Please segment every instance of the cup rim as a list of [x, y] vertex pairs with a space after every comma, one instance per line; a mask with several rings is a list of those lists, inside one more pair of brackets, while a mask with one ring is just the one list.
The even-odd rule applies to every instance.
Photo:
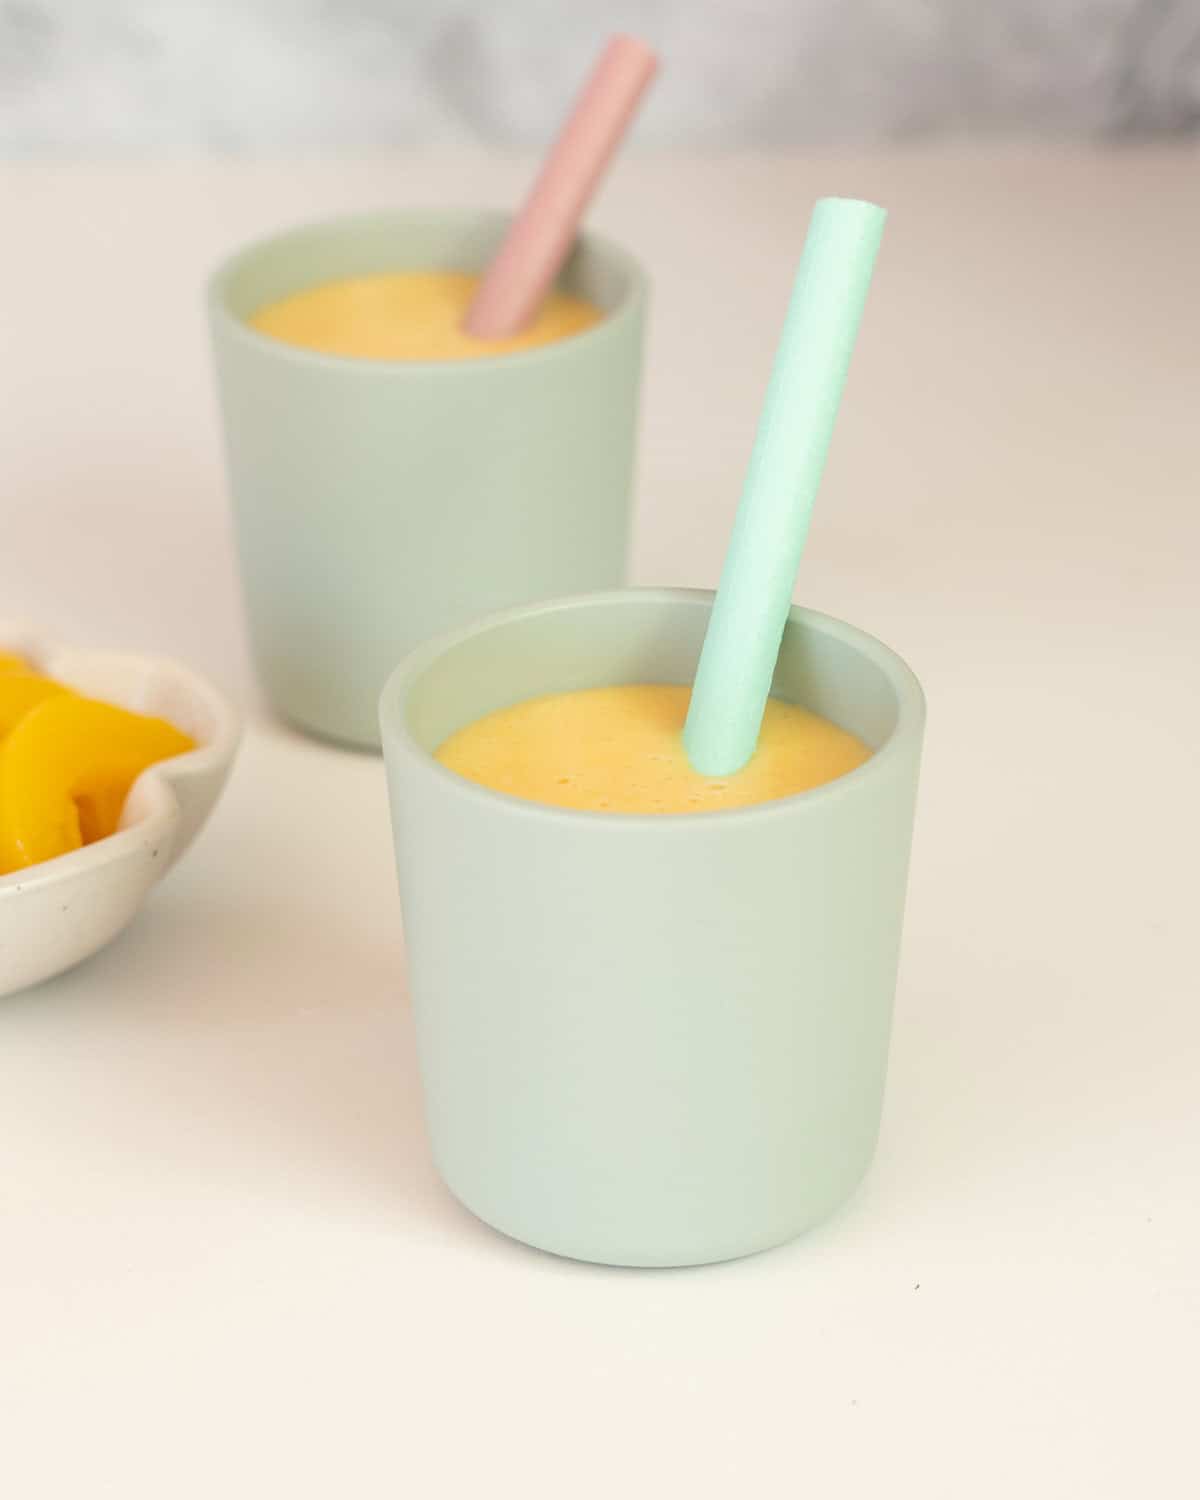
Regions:
[[883, 673], [897, 697], [897, 722], [887, 739], [861, 766], [808, 790], [744, 807], [671, 814], [618, 812], [561, 807], [496, 791], [446, 768], [412, 736], [407, 723], [407, 705], [412, 688], [439, 658], [471, 639], [525, 619], [587, 607], [607, 607], [622, 603], [711, 604], [716, 593], [702, 589], [633, 587], [565, 596], [493, 613], [463, 627], [423, 642], [403, 659], [386, 680], [378, 703], [383, 756], [397, 755], [460, 795], [517, 815], [574, 826], [664, 828], [694, 832], [699, 828], [733, 825], [797, 813], [820, 802], [829, 802], [855, 793], [862, 784], [888, 773], [893, 762], [922, 734], [925, 717], [925, 697], [917, 676], [900, 656], [878, 638], [838, 618], [793, 603], [787, 619], [836, 638], [873, 662]]
[[210, 274], [205, 285], [205, 300], [213, 326], [220, 325], [225, 335], [262, 353], [312, 368], [396, 375], [411, 373], [415, 375], [486, 373], [504, 367], [559, 358], [614, 334], [645, 305], [650, 281], [639, 261], [618, 242], [589, 230], [579, 232], [577, 244], [601, 255], [625, 275], [626, 289], [618, 304], [591, 327], [534, 348], [462, 359], [423, 360], [365, 358], [324, 352], [294, 345], [254, 329], [228, 305], [228, 291], [235, 277], [252, 258], [279, 248], [289, 240], [324, 230], [342, 229], [345, 233], [390, 221], [399, 224], [424, 221], [501, 226], [510, 222], [512, 215], [493, 209], [461, 207], [380, 209], [308, 219], [248, 242], [226, 256]]

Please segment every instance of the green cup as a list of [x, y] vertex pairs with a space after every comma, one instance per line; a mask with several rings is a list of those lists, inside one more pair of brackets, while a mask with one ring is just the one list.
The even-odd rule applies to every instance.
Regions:
[[612, 587], [625, 581], [646, 281], [626, 252], [589, 234], [582, 237], [559, 282], [603, 309], [603, 321], [582, 333], [539, 348], [475, 360], [436, 362], [356, 360], [302, 350], [254, 331], [245, 320], [263, 304], [328, 280], [394, 269], [481, 270], [507, 228], [503, 216], [468, 212], [386, 212], [313, 224], [255, 244], [219, 268], [209, 285], [208, 302], [245, 599], [258, 674], [274, 707], [297, 726], [343, 742], [378, 747], [378, 693], [395, 662], [420, 642], [487, 612], [563, 592]]
[[856, 1186], [872, 1158], [880, 1118], [924, 715], [920, 685], [891, 650], [853, 627], [802, 609], [791, 610], [772, 690], [855, 732], [876, 752], [862, 767], [816, 790], [748, 809], [695, 815], [618, 815], [551, 808], [489, 791], [443, 768], [432, 753], [448, 735], [484, 714], [534, 695], [621, 683], [692, 680], [712, 603], [709, 593], [635, 590], [593, 595], [510, 611], [416, 650], [387, 681], [380, 708], [425, 1106], [435, 1160], [450, 1190], [482, 1220], [527, 1243], [574, 1258], [638, 1267], [696, 1264], [744, 1255], [785, 1241], [828, 1215]]

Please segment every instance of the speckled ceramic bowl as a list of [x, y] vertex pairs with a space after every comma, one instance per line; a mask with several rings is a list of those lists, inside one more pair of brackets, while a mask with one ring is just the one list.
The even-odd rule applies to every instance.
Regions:
[[162, 659], [58, 645], [18, 626], [0, 622], [0, 650], [21, 654], [37, 669], [86, 695], [170, 720], [197, 741], [196, 750], [149, 768], [131, 788], [118, 833], [67, 855], [0, 877], [0, 997], [64, 971], [103, 947], [131, 921], [149, 890], [189, 845], [217, 801], [234, 759], [240, 731], [234, 710], [210, 685], [180, 665]]

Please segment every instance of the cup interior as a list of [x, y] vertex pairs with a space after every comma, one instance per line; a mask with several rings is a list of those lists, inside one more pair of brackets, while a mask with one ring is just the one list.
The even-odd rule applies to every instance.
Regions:
[[[510, 220], [503, 214], [459, 211], [426, 212], [414, 211], [351, 216], [304, 225], [257, 243], [235, 256], [216, 275], [213, 292], [221, 309], [243, 322], [263, 305], [331, 280], [391, 271], [420, 270], [482, 271], [498, 246]], [[624, 251], [592, 234], [581, 235], [557, 282], [561, 289], [589, 300], [610, 317], [630, 302], [641, 281], [635, 262]]]
[[[693, 680], [713, 598], [706, 592], [633, 590], [556, 602], [510, 613], [442, 642], [423, 647], [400, 668], [383, 694], [383, 719], [399, 711], [404, 729], [421, 750], [431, 755], [447, 737], [479, 717], [534, 696], [604, 686], [644, 682], [688, 683]], [[920, 716], [921, 690], [906, 665], [886, 647], [850, 625], [795, 607], [787, 624], [772, 689], [773, 695], [812, 710], [853, 733], [878, 753], [896, 732], [908, 711], [915, 725]]]

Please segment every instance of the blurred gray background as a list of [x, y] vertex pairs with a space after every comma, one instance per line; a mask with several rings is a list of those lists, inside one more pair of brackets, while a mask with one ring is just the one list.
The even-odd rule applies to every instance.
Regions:
[[640, 0], [261, 0], [0, 0], [0, 153], [22, 155], [202, 150], [240, 152], [464, 141], [524, 145], [548, 136], [603, 38], [616, 28], [637, 31], [663, 52], [667, 65], [639, 123], [643, 144], [737, 147], [963, 135], [1116, 138], [1195, 132], [1200, 121], [1200, 0]]

